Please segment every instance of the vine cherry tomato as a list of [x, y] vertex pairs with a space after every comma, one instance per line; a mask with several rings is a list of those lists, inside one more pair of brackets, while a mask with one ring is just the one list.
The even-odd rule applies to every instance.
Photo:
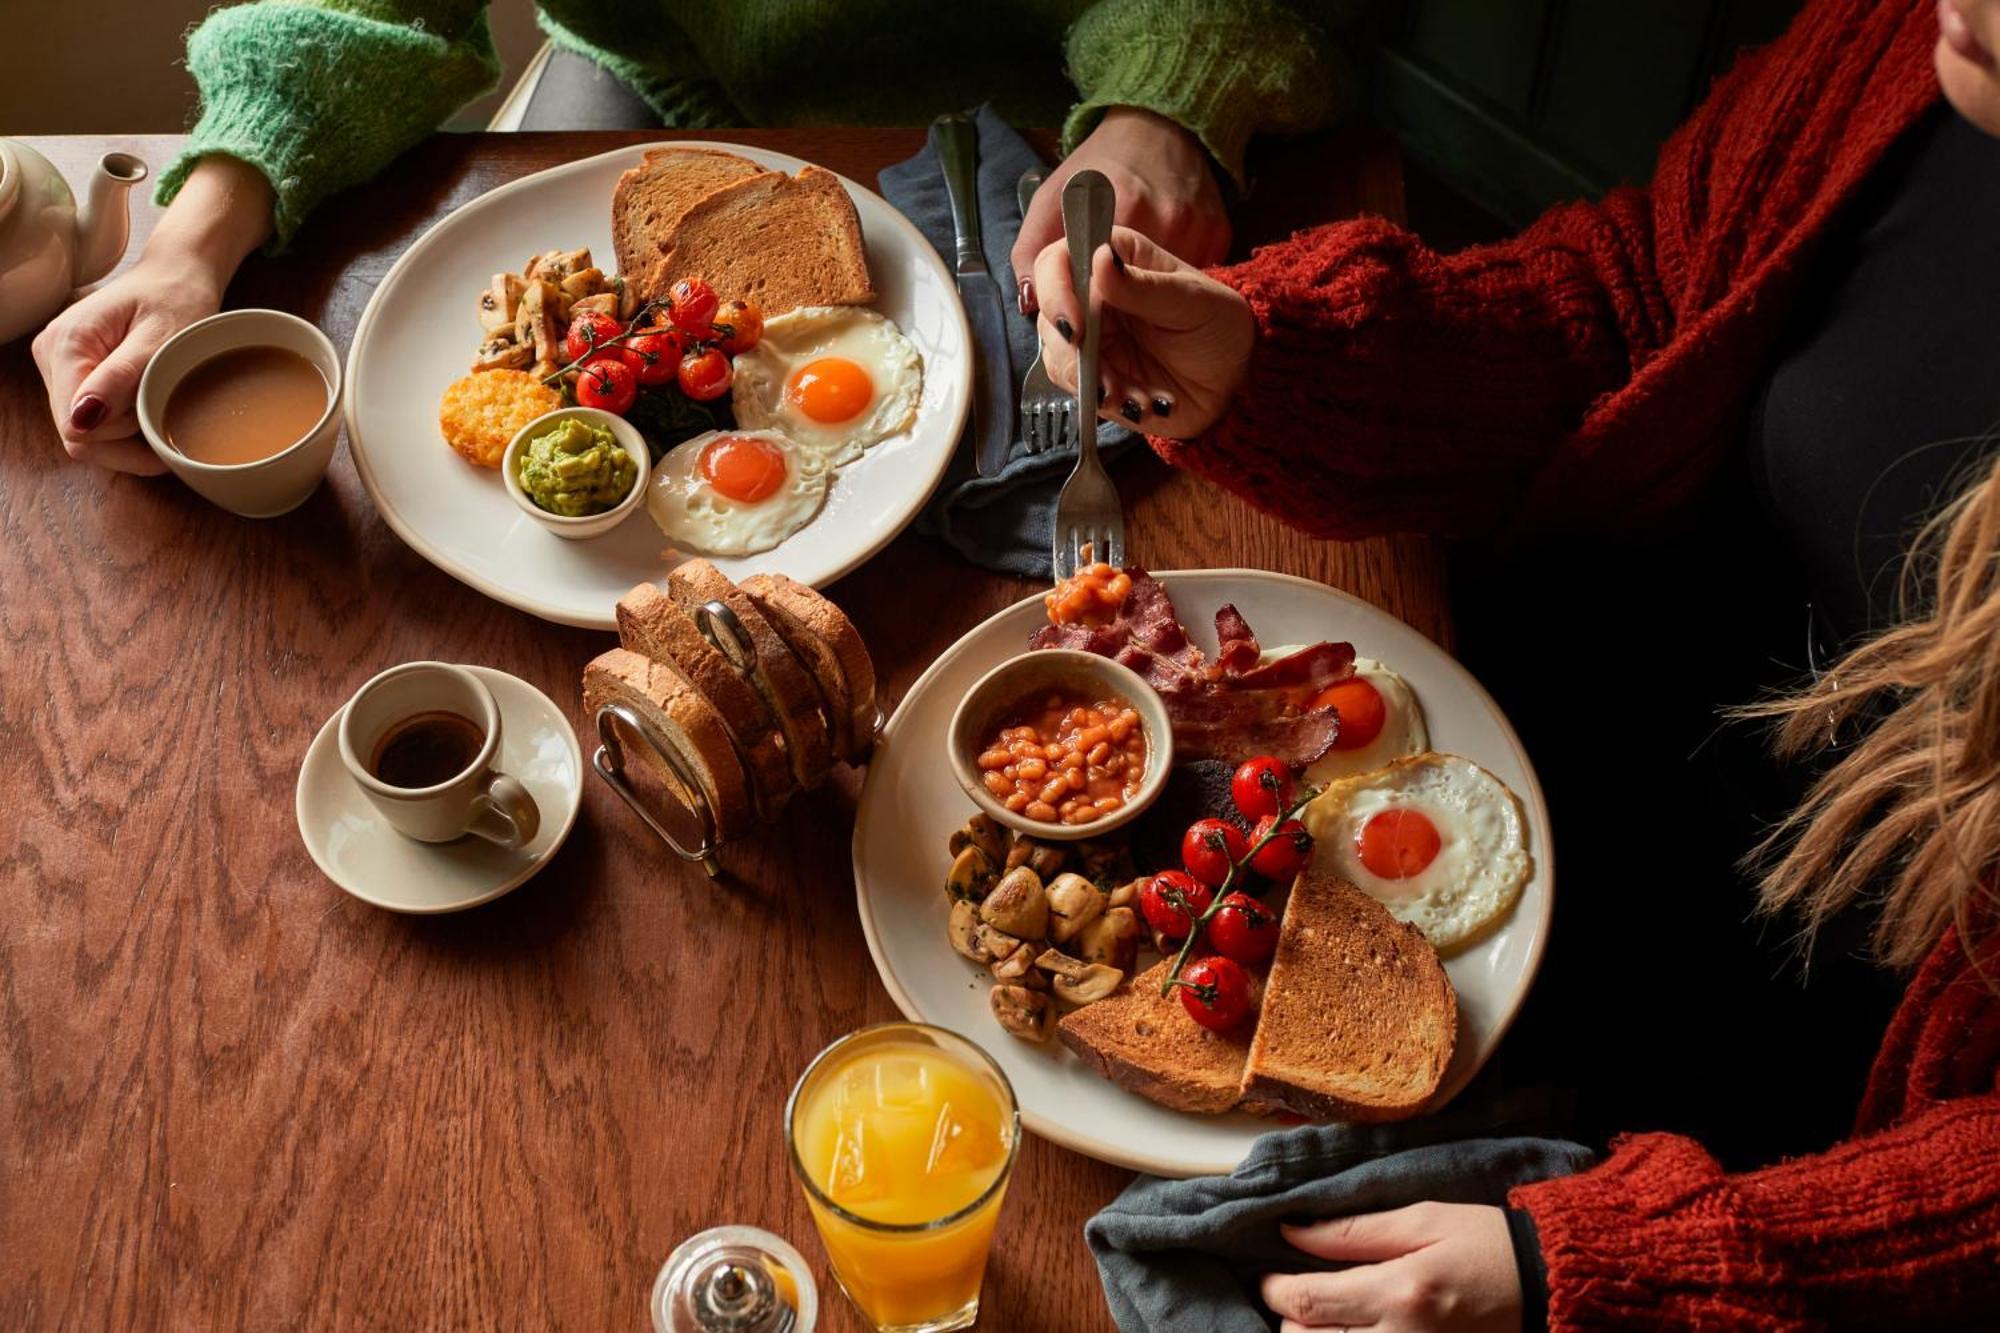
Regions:
[[1192, 823], [1184, 834], [1181, 849], [1183, 863], [1188, 873], [1210, 887], [1220, 886], [1226, 879], [1233, 865], [1242, 860], [1250, 847], [1243, 833], [1234, 825], [1218, 818], [1205, 818]]
[[700, 401], [711, 401], [729, 392], [733, 370], [728, 359], [720, 350], [708, 348], [691, 352], [680, 361], [677, 374], [679, 386], [688, 397]]
[[670, 318], [674, 327], [698, 340], [705, 340], [710, 333], [719, 306], [715, 290], [701, 277], [683, 278], [674, 284], [670, 292]]
[[1290, 771], [1282, 762], [1272, 756], [1260, 756], [1246, 761], [1234, 771], [1231, 788], [1234, 803], [1245, 819], [1254, 822], [1263, 817], [1278, 814], [1289, 808], [1293, 798], [1294, 784]]
[[612, 316], [601, 311], [591, 310], [579, 314], [572, 320], [564, 338], [564, 350], [569, 361], [580, 361], [593, 351], [625, 333], [625, 326]]
[[677, 330], [666, 329], [640, 334], [630, 339], [624, 346], [634, 361], [638, 383], [647, 386], [660, 386], [674, 383], [678, 375], [679, 365], [685, 354], [685, 339]]
[[1233, 892], [1225, 896], [1207, 928], [1206, 939], [1224, 957], [1246, 966], [1262, 965], [1273, 956], [1278, 941], [1279, 921], [1276, 915], [1248, 894]]
[[722, 350], [733, 357], [753, 347], [760, 341], [765, 326], [760, 307], [753, 303], [738, 300], [727, 303], [720, 308], [714, 317], [714, 327], [719, 337]]
[[1227, 1031], [1241, 1024], [1252, 1012], [1249, 976], [1240, 965], [1227, 957], [1209, 956], [1188, 963], [1176, 982], [1183, 1005], [1195, 1022], [1213, 1031]]
[[598, 357], [580, 369], [575, 391], [579, 405], [605, 411], [623, 417], [636, 401], [638, 389], [636, 373], [627, 362], [607, 357]]
[[1170, 870], [1154, 876], [1143, 885], [1139, 893], [1140, 911], [1150, 927], [1164, 939], [1175, 942], [1185, 939], [1193, 927], [1193, 921], [1205, 913], [1213, 898], [1212, 889], [1184, 872]]
[[1275, 816], [1267, 816], [1258, 822], [1252, 838], [1253, 846], [1276, 828], [1274, 834], [1252, 856], [1251, 867], [1259, 874], [1273, 881], [1284, 883], [1296, 878], [1310, 859], [1313, 847], [1313, 838], [1296, 818], [1277, 826]]

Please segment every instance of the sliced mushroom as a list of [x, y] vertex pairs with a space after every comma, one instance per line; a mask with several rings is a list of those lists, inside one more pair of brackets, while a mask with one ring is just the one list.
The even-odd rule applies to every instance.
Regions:
[[996, 865], [979, 847], [968, 845], [958, 852], [949, 871], [946, 886], [948, 896], [955, 900], [977, 902], [987, 897], [994, 887], [998, 877]]
[[1017, 1037], [1036, 1042], [1045, 1042], [1050, 1034], [1054, 1012], [1047, 995], [1016, 985], [1002, 985], [992, 988], [989, 1001], [994, 1016], [1003, 1028]]
[[955, 855], [968, 845], [978, 848], [996, 866], [1013, 867], [1008, 863], [1009, 833], [990, 816], [982, 812], [975, 814], [959, 829], [952, 834], [948, 849]]
[[1033, 869], [1045, 882], [1063, 871], [1068, 856], [1063, 847], [1027, 837], [1018, 837], [1010, 849], [1006, 861], [1006, 869], [1010, 870], [1023, 865]]
[[564, 295], [572, 300], [589, 297], [606, 291], [605, 276], [599, 268], [586, 267], [571, 273], [562, 279], [559, 285]]
[[1081, 931], [1074, 943], [1076, 956], [1088, 963], [1101, 963], [1130, 972], [1136, 959], [1138, 942], [1141, 934], [1139, 919], [1130, 907], [1110, 908]]
[[471, 367], [473, 371], [526, 368], [532, 361], [532, 350], [515, 342], [509, 329], [482, 342], [475, 355]]
[[1067, 944], [1086, 926], [1103, 912], [1107, 905], [1107, 895], [1089, 880], [1078, 874], [1067, 873], [1058, 876], [1047, 886], [1046, 893], [1050, 917], [1049, 937], [1059, 944]]
[[636, 287], [620, 276], [611, 279], [611, 285], [617, 297], [616, 315], [621, 319], [628, 322], [636, 317], [639, 303]]
[[1073, 977], [1058, 975], [1053, 979], [1053, 988], [1058, 998], [1072, 1005], [1086, 1005], [1111, 996], [1125, 979], [1125, 971], [1102, 963], [1086, 965], [1081, 975]]
[[1013, 952], [1004, 957], [997, 957], [988, 965], [995, 979], [1004, 984], [1015, 984], [1041, 990], [1046, 984], [1036, 966], [1038, 952], [1036, 944], [1021, 942]]
[[517, 314], [515, 338], [517, 342], [532, 349], [538, 374], [552, 373], [560, 363], [555, 314], [558, 303], [555, 288], [545, 281], [536, 281], [528, 284], [521, 297]]
[[595, 311], [614, 318], [618, 317], [618, 296], [612, 292], [600, 292], [576, 299], [571, 303], [570, 316], [573, 320], [585, 312]]
[[991, 961], [991, 956], [982, 943], [981, 934], [983, 928], [977, 919], [977, 910], [969, 901], [954, 902], [948, 921], [948, 936], [955, 952], [975, 963], [985, 963]]
[[518, 304], [525, 285], [521, 276], [514, 273], [495, 274], [489, 287], [481, 292], [478, 302], [478, 315], [482, 329], [489, 334], [512, 328], [517, 314]]
[[1017, 950], [1023, 941], [982, 922], [976, 929], [975, 938], [978, 947], [986, 956], [982, 961], [1007, 957]]
[[1136, 907], [1140, 890], [1148, 877], [1142, 876], [1121, 884], [1110, 890], [1107, 900], [1107, 909], [1126, 908]]
[[1048, 903], [1040, 877], [1030, 868], [1023, 866], [1007, 872], [982, 901], [980, 912], [983, 920], [1001, 930], [1021, 938], [1041, 939], [1046, 935], [1048, 924]]

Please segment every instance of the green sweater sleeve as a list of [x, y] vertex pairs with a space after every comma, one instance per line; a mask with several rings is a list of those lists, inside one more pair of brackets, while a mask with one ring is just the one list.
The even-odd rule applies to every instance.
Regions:
[[201, 155], [218, 153], [238, 157], [265, 173], [276, 194], [273, 248], [286, 246], [304, 218], [326, 195], [369, 178], [433, 130], [457, 108], [495, 84], [499, 68], [486, 21], [484, 0], [264, 0], [216, 10], [188, 37], [187, 64], [199, 88], [202, 111], [186, 148], [161, 177], [158, 199], [170, 203]]
[[1352, 5], [1333, 0], [1282, 2], [1278, 0], [1098, 0], [1075, 21], [1067, 37], [1069, 75], [1082, 95], [1063, 128], [1066, 153], [1088, 134], [1107, 107], [1134, 106], [1162, 114], [1191, 130], [1239, 186], [1244, 180], [1244, 150], [1254, 133], [1299, 132], [1326, 127], [1345, 108], [1352, 86], [1330, 34]]

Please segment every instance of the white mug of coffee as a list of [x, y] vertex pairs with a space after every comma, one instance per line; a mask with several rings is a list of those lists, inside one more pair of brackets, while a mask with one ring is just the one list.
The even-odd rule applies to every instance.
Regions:
[[348, 772], [388, 822], [403, 835], [425, 842], [449, 842], [469, 832], [507, 848], [521, 848], [534, 839], [539, 827], [539, 810], [520, 780], [495, 768], [503, 722], [494, 696], [484, 683], [461, 666], [420, 660], [390, 668], [365, 683], [344, 709], [337, 732], [341, 757]]

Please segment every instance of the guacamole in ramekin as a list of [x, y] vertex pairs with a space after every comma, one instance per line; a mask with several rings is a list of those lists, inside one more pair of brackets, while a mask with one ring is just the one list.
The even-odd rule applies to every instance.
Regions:
[[518, 481], [523, 491], [544, 511], [561, 517], [586, 517], [612, 510], [628, 496], [635, 482], [638, 468], [607, 426], [566, 418], [529, 438], [518, 457]]

